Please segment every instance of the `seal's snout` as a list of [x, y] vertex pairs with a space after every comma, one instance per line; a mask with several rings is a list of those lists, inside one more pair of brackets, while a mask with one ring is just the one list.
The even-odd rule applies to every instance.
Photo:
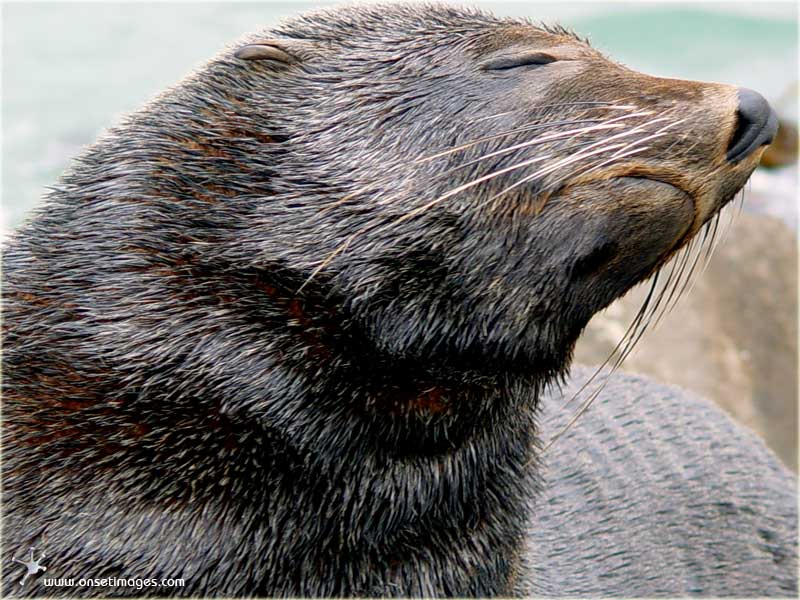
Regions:
[[772, 142], [777, 131], [778, 125], [778, 117], [767, 101], [762, 95], [750, 89], [740, 88], [738, 94], [737, 122], [735, 131], [730, 141], [726, 157], [729, 162], [737, 162], [750, 155], [757, 149]]

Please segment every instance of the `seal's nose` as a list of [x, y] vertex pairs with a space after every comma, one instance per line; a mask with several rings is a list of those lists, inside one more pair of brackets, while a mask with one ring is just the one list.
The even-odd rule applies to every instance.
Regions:
[[758, 148], [771, 143], [777, 131], [778, 125], [778, 117], [765, 98], [757, 92], [741, 87], [738, 91], [738, 104], [736, 129], [729, 145], [726, 157], [729, 162], [738, 162], [749, 155]]

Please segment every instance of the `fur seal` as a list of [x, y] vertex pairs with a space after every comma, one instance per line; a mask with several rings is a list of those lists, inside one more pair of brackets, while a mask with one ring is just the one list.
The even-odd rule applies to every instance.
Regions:
[[[742, 188], [774, 132], [774, 114], [760, 95], [729, 86], [653, 78], [616, 65], [570, 32], [447, 5], [354, 7], [311, 14], [246, 39], [137, 113], [84, 153], [4, 253], [4, 565], [34, 549], [50, 581], [73, 577], [75, 586], [48, 585], [41, 572], [19, 587], [17, 571], [4, 569], [4, 593], [45, 595], [354, 596], [488, 596], [530, 593], [594, 593], [573, 578], [593, 557], [575, 555], [563, 565], [555, 541], [546, 564], [529, 545], [548, 533], [547, 516], [564, 514], [531, 505], [569, 483], [543, 470], [553, 457], [581, 456], [565, 437], [543, 454], [536, 416], [548, 385], [567, 374], [573, 343], [591, 316], [638, 282], [658, 272]], [[744, 591], [738, 573], [747, 571], [761, 594], [784, 593], [793, 581], [791, 477], [759, 467], [756, 488], [781, 491], [780, 511], [771, 515], [763, 494], [743, 485], [749, 470], [713, 462], [703, 478], [661, 477], [677, 448], [702, 461], [698, 442], [676, 431], [634, 468], [638, 487], [684, 500], [700, 486], [715, 503], [737, 508], [723, 526], [738, 535], [713, 564], [719, 591]], [[597, 578], [604, 594], [697, 593], [698, 553], [665, 535], [652, 542], [677, 557], [668, 576]], [[645, 504], [628, 514], [626, 497], [573, 495], [582, 514], [621, 510], [619, 522], [657, 523]], [[679, 503], [689, 529], [716, 544], [721, 523]], [[735, 428], [711, 444], [733, 446], [767, 464], [771, 455]], [[660, 417], [630, 403], [618, 405], [639, 440]], [[693, 410], [686, 421], [718, 422], [720, 414]], [[600, 547], [598, 554], [631, 557], [615, 547]], [[155, 582], [139, 590], [124, 583], [142, 578]], [[754, 557], [740, 552], [761, 540]], [[609, 439], [608, 454], [625, 439]]]

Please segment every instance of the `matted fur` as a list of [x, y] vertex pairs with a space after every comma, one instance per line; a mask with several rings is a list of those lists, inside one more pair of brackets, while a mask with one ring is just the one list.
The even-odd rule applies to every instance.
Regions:
[[[512, 593], [521, 580], [531, 503], [540, 487], [535, 416], [541, 388], [566, 373], [575, 340], [590, 316], [660, 267], [742, 187], [756, 160], [727, 166], [723, 155], [735, 121], [735, 90], [729, 87], [649, 78], [614, 64], [570, 33], [437, 4], [345, 8], [299, 17], [276, 29], [250, 35], [116, 127], [79, 157], [4, 253], [4, 594], [266, 596], [492, 596]], [[15, 562], [33, 545], [46, 555], [47, 577], [184, 578], [185, 588], [45, 588], [40, 575], [19, 588]], [[491, 60], [543, 48], [560, 60], [517, 70], [492, 70]], [[235, 58], [237, 48], [275, 43], [277, 50]], [[765, 593], [773, 589], [767, 570], [759, 572]], [[642, 588], [608, 590], [629, 595]], [[647, 473], [661, 468], [656, 455]]]

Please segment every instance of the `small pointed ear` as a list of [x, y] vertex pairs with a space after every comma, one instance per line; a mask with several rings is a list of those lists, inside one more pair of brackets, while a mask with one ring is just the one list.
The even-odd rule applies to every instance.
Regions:
[[270, 60], [286, 64], [292, 64], [300, 62], [314, 54], [314, 43], [303, 40], [293, 39], [276, 39], [257, 40], [240, 48], [233, 54], [236, 58], [244, 60]]

